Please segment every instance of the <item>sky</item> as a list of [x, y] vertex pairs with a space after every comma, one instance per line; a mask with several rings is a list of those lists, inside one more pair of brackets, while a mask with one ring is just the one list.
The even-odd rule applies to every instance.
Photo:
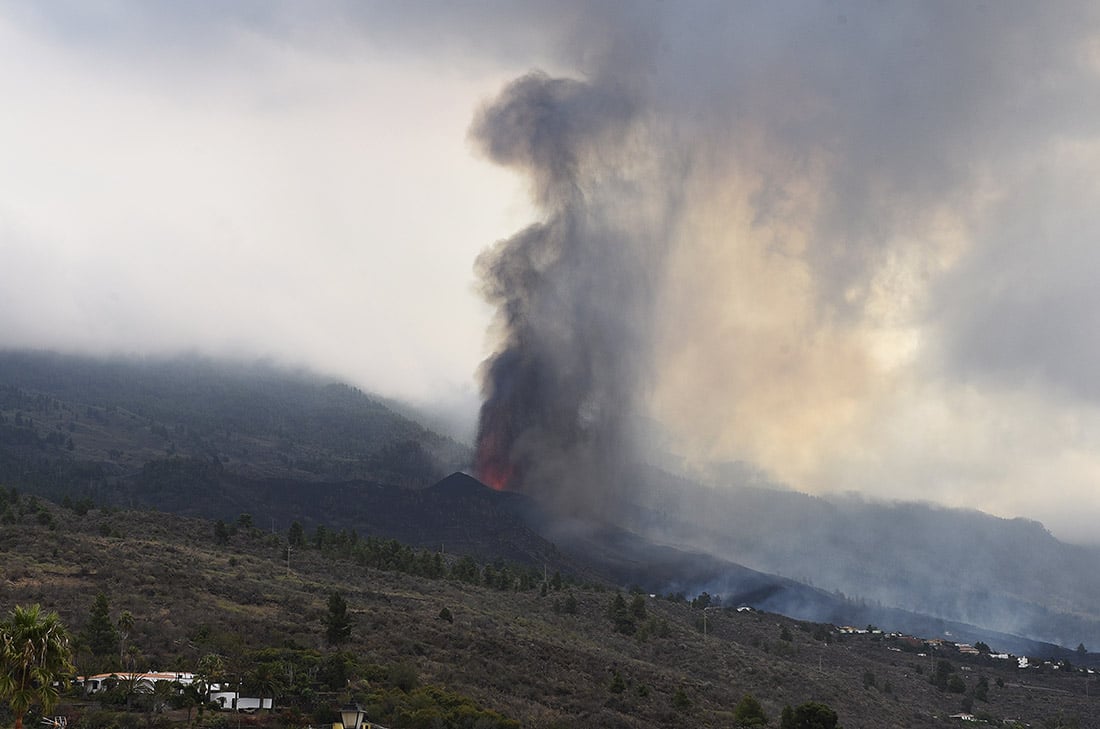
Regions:
[[533, 72], [580, 82], [594, 118], [609, 113], [601, 100], [629, 106], [629, 120], [596, 145], [581, 185], [631, 260], [645, 266], [646, 303], [629, 321], [646, 335], [631, 337], [632, 383], [653, 452], [662, 462], [723, 484], [734, 473], [812, 493], [853, 492], [877, 499], [916, 499], [1039, 520], [1064, 540], [1100, 543], [1100, 10], [1089, 2], [581, 2], [0, 2], [0, 346], [50, 348], [73, 352], [264, 357], [333, 374], [368, 389], [452, 413], [470, 429], [477, 412], [479, 366], [499, 343], [499, 323], [474, 264], [483, 251], [546, 215], [537, 173], [511, 166], [469, 133], [475, 119], [511, 82]]

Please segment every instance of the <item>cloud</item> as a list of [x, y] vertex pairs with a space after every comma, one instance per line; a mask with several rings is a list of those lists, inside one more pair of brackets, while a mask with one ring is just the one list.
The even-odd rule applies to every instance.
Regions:
[[5, 139], [3, 186], [9, 192], [0, 203], [0, 287], [11, 304], [0, 311], [3, 344], [101, 352], [165, 352], [198, 349], [216, 354], [271, 356], [324, 370], [390, 394], [419, 399], [472, 386], [489, 314], [474, 292], [471, 262], [486, 241], [502, 236], [526, 210], [516, 181], [472, 157], [463, 138], [479, 101], [507, 77], [497, 69], [439, 71], [438, 65], [393, 67], [346, 39], [327, 48], [324, 22], [310, 34], [265, 17], [255, 21], [236, 6], [225, 19], [213, 4], [191, 21], [182, 22], [170, 6], [121, 4], [81, 10], [11, 11], [0, 23], [4, 60], [0, 86], [12, 105], [0, 124]]

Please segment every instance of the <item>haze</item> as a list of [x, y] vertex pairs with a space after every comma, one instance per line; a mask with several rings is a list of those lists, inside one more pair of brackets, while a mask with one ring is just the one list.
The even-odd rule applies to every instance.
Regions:
[[281, 360], [331, 373], [385, 394], [476, 416], [478, 365], [497, 345], [492, 309], [481, 299], [473, 267], [479, 252], [542, 216], [530, 178], [492, 164], [467, 139], [473, 118], [511, 81], [536, 69], [630, 98], [632, 132], [611, 157], [623, 174], [618, 217], [647, 223], [647, 243], [638, 251], [651, 295], [631, 323], [646, 325], [622, 356], [640, 359], [634, 398], [657, 460], [724, 482], [734, 470], [812, 493], [855, 491], [872, 498], [924, 500], [1041, 520], [1061, 538], [1096, 542], [1100, 472], [1100, 248], [1100, 18], [1093, 4], [667, 3], [0, 3], [0, 345], [98, 353], [162, 354], [183, 351]]

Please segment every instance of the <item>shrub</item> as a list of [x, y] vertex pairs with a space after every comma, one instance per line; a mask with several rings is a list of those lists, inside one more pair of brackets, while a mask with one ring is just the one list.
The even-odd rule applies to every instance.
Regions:
[[826, 705], [813, 702], [807, 702], [793, 709], [788, 705], [784, 708], [781, 716], [780, 729], [836, 729], [838, 718], [836, 713]]
[[767, 717], [759, 701], [751, 694], [745, 694], [738, 704], [734, 712], [734, 719], [737, 727], [749, 727], [766, 726], [768, 722]]
[[419, 683], [419, 678], [417, 670], [411, 664], [399, 664], [392, 667], [389, 672], [389, 682], [395, 687], [406, 693], [408, 693], [417, 687]]

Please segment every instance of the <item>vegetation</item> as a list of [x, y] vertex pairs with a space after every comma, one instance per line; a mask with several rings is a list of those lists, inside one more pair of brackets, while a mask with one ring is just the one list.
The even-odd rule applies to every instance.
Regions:
[[42, 612], [38, 604], [27, 608], [16, 606], [11, 612], [8, 620], [0, 624], [0, 698], [9, 705], [14, 716], [15, 729], [22, 729], [24, 716], [31, 707], [37, 704], [46, 712], [50, 711], [59, 701], [59, 687], [66, 686], [73, 671], [69, 634], [56, 612]]
[[813, 702], [807, 702], [792, 710], [790, 706], [785, 707], [781, 716], [780, 729], [836, 729], [838, 720], [837, 713], [824, 704]]
[[760, 702], [751, 694], [745, 694], [737, 706], [734, 712], [734, 719], [737, 727], [759, 727], [768, 725], [768, 719]]
[[346, 602], [339, 592], [333, 591], [330, 596], [328, 603], [328, 611], [325, 621], [325, 635], [327, 643], [331, 646], [338, 646], [347, 642], [351, 636], [352, 626], [347, 610]]
[[[215, 541], [213, 523], [159, 514], [90, 507], [79, 520], [74, 509], [0, 489], [13, 521], [0, 526], [0, 577], [15, 601], [47, 603], [82, 637], [78, 663], [83, 673], [99, 659], [143, 670], [155, 668], [194, 671], [202, 680], [193, 688], [144, 695], [123, 681], [94, 701], [65, 697], [61, 709], [75, 729], [127, 728], [127, 715], [142, 723], [171, 721], [220, 729], [226, 717], [208, 708], [202, 687], [224, 682], [248, 695], [275, 697], [276, 712], [255, 721], [294, 726], [331, 722], [333, 708], [351, 697], [367, 707], [371, 719], [388, 726], [520, 726], [545, 727], [751, 726], [762, 717], [790, 721], [829, 720], [830, 714], [802, 707], [810, 702], [828, 709], [846, 726], [873, 726], [883, 718], [911, 727], [937, 726], [966, 699], [995, 719], [1010, 717], [1038, 726], [1057, 715], [1046, 697], [1056, 696], [1063, 721], [1095, 715], [1083, 673], [1029, 671], [1026, 689], [1009, 662], [940, 651], [930, 672], [928, 659], [901, 651], [893, 637], [842, 635], [832, 627], [721, 607], [717, 597], [707, 596], [708, 633], [695, 630], [701, 602], [626, 593], [559, 575], [560, 589], [542, 588], [541, 574], [503, 561], [485, 563], [334, 529], [316, 529], [294, 553], [293, 570], [286, 572], [285, 551], [291, 532], [269, 534], [234, 520], [223, 544]], [[354, 627], [343, 642], [328, 645], [329, 618], [342, 614]], [[113, 632], [111, 653], [97, 658], [88, 647], [94, 634]], [[951, 676], [963, 682], [964, 694], [949, 692]], [[632, 634], [619, 631], [619, 622], [635, 625]], [[66, 531], [50, 528], [41, 512]]]
[[100, 591], [96, 596], [81, 635], [81, 645], [92, 658], [86, 663], [96, 671], [118, 670], [122, 668], [121, 661], [117, 660], [120, 637], [110, 614], [110, 608], [106, 594]]

